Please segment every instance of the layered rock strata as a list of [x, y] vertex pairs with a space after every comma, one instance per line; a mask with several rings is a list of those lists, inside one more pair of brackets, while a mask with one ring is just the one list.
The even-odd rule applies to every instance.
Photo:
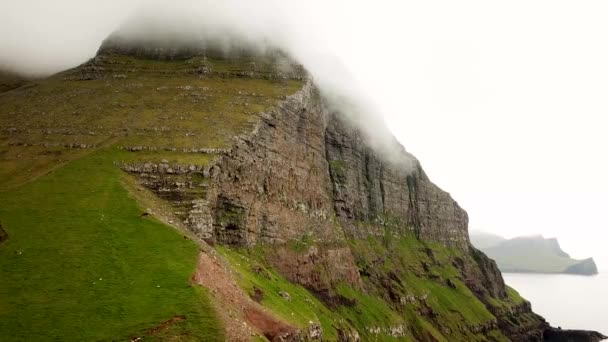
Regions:
[[[329, 110], [312, 80], [308, 79], [301, 89], [281, 102], [274, 108], [261, 114], [255, 128], [249, 133], [234, 137], [233, 145], [216, 156], [212, 162], [204, 166], [182, 165], [124, 164], [122, 169], [137, 175], [142, 183], [173, 204], [177, 215], [186, 227], [199, 237], [213, 244], [248, 247], [260, 244], [276, 246], [267, 260], [289, 280], [303, 285], [315, 293], [329, 305], [349, 305], [332, 291], [337, 284], [344, 283], [356, 288], [364, 287], [356, 260], [358, 254], [347, 245], [348, 240], [383, 236], [387, 231], [399, 235], [413, 235], [420, 240], [440, 244], [463, 255], [453, 261], [467, 287], [498, 319], [484, 325], [462, 328], [478, 334], [498, 328], [515, 341], [538, 341], [558, 334], [553, 330], [544, 336], [549, 326], [541, 317], [534, 315], [528, 302], [506, 311], [492, 304], [492, 299], [507, 299], [507, 290], [496, 264], [470, 245], [467, 228], [468, 215], [449, 195], [431, 182], [416, 159], [395, 141], [391, 157], [371, 146], [362, 130], [348, 122], [343, 114]], [[309, 239], [321, 247], [297, 254], [285, 247], [288, 242]], [[390, 292], [382, 283], [385, 276], [379, 273], [376, 286]], [[348, 332], [342, 340], [356, 340], [357, 332]]]

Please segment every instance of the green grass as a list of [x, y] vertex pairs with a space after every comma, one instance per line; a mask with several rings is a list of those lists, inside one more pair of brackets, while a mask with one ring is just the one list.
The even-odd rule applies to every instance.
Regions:
[[507, 293], [510, 301], [514, 303], [515, 304], [519, 304], [525, 301], [525, 299], [514, 289], [509, 286], [507, 286]]
[[[190, 284], [198, 251], [197, 245], [175, 230], [151, 218], [139, 217], [143, 211], [131, 196], [136, 196], [140, 204], [157, 212], [171, 212], [171, 206], [140, 187], [134, 179], [121, 171], [114, 162], [160, 162], [205, 165], [216, 155], [182, 152], [182, 148], [229, 148], [233, 136], [250, 130], [257, 121], [259, 112], [267, 110], [303, 86], [300, 80], [271, 80], [272, 67], [258, 62], [254, 77], [234, 76], [253, 67], [247, 60], [205, 60], [198, 57], [183, 61], [156, 61], [124, 56], [104, 56], [105, 78], [80, 82], [70, 79], [82, 69], [71, 70], [23, 88], [0, 94], [0, 219], [10, 238], [0, 246], [0, 340], [75, 340], [124, 340], [141, 335], [146, 340], [206, 341], [223, 340], [223, 333], [204, 289]], [[362, 289], [339, 283], [333, 294], [351, 299], [352, 304], [330, 309], [305, 288], [285, 279], [266, 262], [270, 245], [248, 249], [216, 248], [231, 266], [241, 287], [252, 295], [255, 288], [263, 290], [262, 305], [287, 322], [306, 330], [310, 321], [321, 323], [326, 341], [337, 340], [339, 327], [356, 328], [364, 341], [418, 340], [457, 341], [485, 340], [482, 336], [465, 331], [468, 327], [486, 323], [494, 317], [463, 283], [460, 273], [452, 264], [453, 257], [463, 257], [462, 252], [402, 235], [408, 226], [388, 214], [377, 218], [384, 223], [385, 237], [343, 242], [350, 247], [364, 276]], [[330, 248], [307, 235], [281, 246], [303, 254], [312, 246]], [[507, 300], [494, 299], [492, 304], [505, 309], [524, 300], [511, 288]], [[419, 299], [405, 305], [387, 295], [386, 283], [397, 296], [412, 295]], [[334, 159], [329, 166], [336, 177], [344, 176], [344, 161]], [[130, 152], [117, 149], [120, 145], [154, 147], [158, 151]], [[408, 330], [402, 338], [390, 337], [386, 329], [402, 325]], [[71, 149], [61, 146], [70, 142], [97, 145], [95, 149]], [[177, 316], [186, 318], [157, 331], [151, 329]], [[192, 72], [203, 63], [213, 72], [202, 77]], [[424, 316], [420, 311], [427, 305], [436, 317]], [[492, 331], [494, 340], [505, 340], [498, 331]], [[289, 302], [278, 293], [282, 291], [291, 294]], [[374, 222], [357, 222], [362, 225], [376, 226]], [[370, 328], [380, 328], [380, 333], [371, 333]], [[22, 142], [31, 146], [14, 146]]]
[[[153, 219], [139, 217], [143, 211], [129, 194], [135, 194], [145, 207], [165, 212], [167, 204], [141, 189], [132, 178], [125, 175], [114, 163], [159, 162], [166, 159], [171, 164], [205, 165], [215, 158], [214, 154], [188, 153], [181, 149], [228, 148], [236, 135], [249, 132], [258, 120], [259, 113], [275, 107], [278, 102], [301, 88], [303, 82], [295, 79], [273, 79], [274, 65], [256, 59], [255, 65], [246, 59], [204, 59], [200, 57], [177, 61], [150, 60], [126, 56], [113, 55], [96, 58], [95, 63], [103, 69], [103, 79], [76, 81], [86, 67], [79, 67], [48, 78], [33, 81], [27, 86], [0, 94], [0, 221], [10, 237], [0, 248], [0, 340], [124, 340], [134, 336], [146, 336], [146, 340], [222, 340], [222, 332], [203, 289], [191, 286], [189, 279], [194, 270], [198, 247], [173, 229]], [[187, 317], [153, 334], [149, 329], [175, 316]], [[119, 150], [119, 146], [154, 147], [157, 151], [131, 152]], [[203, 63], [212, 71], [202, 76], [195, 72]], [[68, 148], [65, 144], [87, 144], [95, 147], [83, 149]], [[248, 77], [238, 75], [253, 68], [256, 72]]]
[[195, 339], [209, 341], [222, 341], [222, 330], [211, 307], [205, 290], [190, 284], [189, 279], [194, 271], [198, 250], [197, 246], [173, 229], [153, 219], [140, 217], [142, 211], [121, 184], [121, 171], [112, 164], [125, 153], [112, 148], [89, 154], [13, 191], [0, 193], [0, 219], [10, 238], [0, 246], [0, 340], [7, 341], [27, 340], [32, 341], [58, 340], [67, 341], [120, 340], [149, 334], [149, 329], [178, 315], [184, 315], [186, 319], [147, 339], [163, 339], [169, 335], [181, 340]]
[[[408, 317], [408, 322], [417, 334], [429, 334], [440, 341], [439, 335], [450, 340], [483, 340], [483, 337], [469, 332], [462, 332], [460, 327], [465, 326], [471, 327], [487, 323], [495, 318], [486, 307], [469, 289], [461, 279], [460, 272], [451, 264], [454, 256], [466, 257], [461, 252], [438, 244], [421, 242], [412, 236], [396, 235], [388, 232], [382, 239], [370, 238], [366, 240], [353, 240], [351, 243], [358, 265], [371, 274], [365, 280], [377, 287], [382, 279], [389, 279], [394, 292], [402, 296], [412, 296], [417, 299], [400, 307], [393, 304], [393, 308]], [[436, 316], [433, 323], [419, 313], [427, 304]], [[438, 326], [451, 331], [446, 336]], [[453, 287], [446, 285], [449, 279]], [[512, 305], [513, 303], [501, 303], [501, 305]], [[392, 278], [388, 278], [387, 274], [393, 274]]]
[[[371, 238], [367, 240], [351, 240], [350, 245], [359, 266], [368, 271], [367, 265], [373, 265], [372, 275], [363, 277], [364, 289], [357, 289], [343, 283], [335, 287], [335, 293], [351, 300], [354, 305], [343, 305], [330, 309], [306, 289], [285, 279], [266, 262], [265, 255], [270, 252], [267, 247], [261, 246], [251, 249], [217, 248], [234, 269], [241, 287], [251, 295], [256, 287], [265, 293], [261, 303], [272, 312], [298, 327], [305, 328], [309, 321], [320, 322], [329, 341], [336, 337], [335, 327], [345, 324], [356, 329], [364, 341], [413, 341], [426, 338], [441, 341], [485, 341], [487, 337], [462, 329], [487, 324], [495, 318], [486, 307], [469, 289], [462, 281], [460, 273], [452, 264], [452, 257], [465, 257], [461, 251], [450, 249], [437, 244], [425, 243], [411, 237], [388, 234], [383, 239]], [[385, 285], [380, 284], [379, 279], [387, 279], [389, 272], [394, 275], [391, 281], [392, 290], [404, 296], [408, 295], [416, 297], [415, 303], [400, 304], [387, 299]], [[312, 245], [323, 248], [310, 239], [290, 241], [284, 248], [303, 253]], [[508, 289], [509, 298], [495, 301], [495, 305], [506, 309], [524, 300], [512, 289]], [[387, 332], [390, 327], [405, 326], [405, 335], [398, 338], [390, 336]], [[505, 342], [505, 337], [498, 331], [491, 331], [492, 339]], [[433, 311], [434, 318], [420, 314], [426, 305]], [[279, 295], [279, 291], [289, 292], [293, 301], [287, 301]], [[371, 332], [370, 328], [378, 328], [380, 333]], [[446, 285], [449, 279], [454, 287]]]
[[[321, 323], [323, 330], [324, 338], [331, 340], [337, 340], [336, 327], [342, 325], [340, 316], [331, 311], [307, 290], [301, 286], [290, 282], [264, 263], [262, 249], [254, 250], [241, 249], [237, 250], [225, 247], [215, 247], [218, 251], [230, 264], [237, 276], [238, 283], [247, 293], [252, 294], [254, 286], [263, 291], [262, 305], [270, 310], [279, 317], [298, 327], [306, 329], [310, 321]], [[286, 300], [278, 293], [281, 291], [286, 292], [291, 296], [291, 301]], [[261, 268], [263, 272], [256, 272], [254, 268]]]
[[[404, 274], [403, 279], [406, 287], [411, 291], [418, 294], [429, 293], [428, 302], [437, 312], [447, 317], [453, 316], [456, 311], [466, 324], [473, 325], [483, 323], [494, 318], [492, 314], [486, 308], [460, 279], [460, 272], [451, 265], [451, 256], [457, 252], [436, 244], [428, 243], [424, 245], [419, 241], [411, 237], [400, 238], [397, 244], [397, 253], [404, 268], [418, 267], [420, 261], [426, 262], [430, 269], [427, 273], [432, 276], [430, 280], [428, 276], [417, 276], [413, 273]], [[426, 247], [432, 250], [435, 262], [421, 249]], [[449, 279], [454, 284], [455, 288], [448, 287], [445, 282]]]
[[[364, 293], [342, 283], [337, 289], [339, 294], [355, 301], [355, 307], [343, 306], [338, 309], [339, 313], [356, 327], [358, 327], [361, 335], [373, 340], [380, 341], [411, 340], [411, 336], [407, 335], [400, 339], [394, 338], [385, 333], [387, 328], [402, 325], [407, 327], [408, 323], [398, 312], [393, 309], [380, 297]], [[371, 334], [365, 328], [380, 328], [382, 333], [376, 334]]]
[[[265, 262], [264, 255], [268, 252], [267, 247], [257, 247], [253, 249], [236, 249], [225, 247], [217, 247], [218, 252], [228, 261], [237, 276], [238, 283], [247, 292], [252, 294], [254, 287], [262, 290], [264, 294], [261, 304], [279, 317], [296, 326], [305, 329], [310, 321], [318, 322], [322, 325], [324, 340], [333, 341], [337, 339], [337, 327], [353, 328], [357, 330], [364, 341], [415, 341], [407, 330], [406, 335], [398, 338], [393, 337], [386, 333], [388, 328], [402, 325], [407, 328], [409, 322], [380, 297], [370, 293], [368, 294], [344, 284], [339, 285], [336, 290], [339, 294], [355, 301], [353, 306], [339, 306], [338, 308], [330, 309], [305, 288], [299, 285], [292, 283], [283, 277]], [[279, 295], [279, 290], [289, 293], [292, 301], [287, 301]], [[379, 333], [371, 333], [368, 328], [381, 328]], [[253, 271], [262, 268], [261, 272]], [[427, 327], [433, 328], [427, 323]]]
[[[138, 146], [153, 147], [163, 152], [151, 153], [140, 153], [140, 160], [147, 156], [154, 159], [176, 159], [204, 163], [209, 156], [181, 153], [181, 149], [224, 148], [231, 146], [233, 136], [251, 131], [258, 119], [259, 113], [275, 107], [278, 102], [300, 89], [303, 83], [299, 80], [271, 80], [257, 74], [251, 77], [238, 77], [230, 74], [231, 71], [247, 71], [252, 69], [251, 61], [210, 59], [205, 62], [214, 72], [202, 77], [195, 73], [197, 67], [204, 61], [199, 57], [178, 61], [159, 61], [114, 55], [98, 58], [97, 63], [104, 68], [104, 78], [82, 81], [73, 79], [85, 68], [79, 67], [45, 79], [35, 81], [31, 85], [0, 94], [0, 191], [18, 186], [67, 161], [80, 157], [84, 152], [80, 150], [65, 148], [66, 144], [106, 145], [109, 139], [123, 146]], [[272, 69], [259, 62], [256, 67], [267, 73]], [[177, 152], [166, 152], [165, 148], [176, 148]], [[30, 146], [14, 146], [19, 143]]]

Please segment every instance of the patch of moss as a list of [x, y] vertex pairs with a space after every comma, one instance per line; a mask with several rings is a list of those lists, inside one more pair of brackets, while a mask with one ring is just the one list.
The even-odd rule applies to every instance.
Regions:
[[[462, 252], [436, 244], [422, 242], [412, 236], [397, 235], [387, 232], [384, 237], [350, 241], [359, 266], [364, 272], [364, 279], [372, 288], [389, 290], [390, 298], [385, 298], [396, 311], [420, 317], [424, 322], [413, 322], [409, 320], [410, 324], [415, 323], [414, 331], [421, 328], [432, 335], [442, 334], [450, 340], [480, 340], [484, 338], [474, 333], [474, 327], [487, 324], [495, 318], [462, 281], [460, 273], [452, 264], [453, 257], [462, 256]], [[463, 331], [462, 326], [471, 328]], [[426, 327], [430, 325], [435, 331]], [[422, 330], [415, 332], [422, 334]]]
[[341, 184], [345, 182], [346, 180], [346, 170], [347, 166], [345, 162], [342, 160], [337, 159], [329, 161], [329, 165], [330, 169], [331, 170], [335, 181]]
[[393, 338], [386, 332], [392, 327], [404, 326], [405, 330], [405, 335], [400, 337], [401, 340], [412, 338], [407, 328], [408, 323], [400, 313], [392, 308], [389, 304], [380, 297], [376, 295], [364, 293], [347, 285], [343, 284], [338, 287], [338, 293], [352, 300], [356, 303], [354, 306], [343, 306], [338, 309], [338, 312], [356, 327], [357, 327], [361, 335], [367, 339], [387, 341], [399, 339]]
[[507, 286], [507, 294], [509, 298], [511, 303], [518, 304], [523, 303], [525, 300], [516, 290], [509, 286]]
[[303, 252], [309, 249], [309, 247], [315, 245], [315, 241], [313, 240], [312, 236], [308, 234], [304, 234], [300, 239], [294, 240], [289, 240], [288, 245], [293, 251], [298, 252]]

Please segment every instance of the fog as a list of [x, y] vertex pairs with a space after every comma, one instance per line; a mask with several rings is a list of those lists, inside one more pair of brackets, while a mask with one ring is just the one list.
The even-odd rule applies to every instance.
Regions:
[[[191, 34], [193, 26], [202, 35], [220, 33], [283, 48], [304, 64], [323, 88], [338, 98], [346, 94], [360, 110], [384, 119], [399, 141], [420, 160], [431, 179], [450, 193], [469, 212], [471, 228], [497, 233], [507, 237], [540, 233], [547, 237], [557, 237], [565, 250], [576, 257], [594, 256], [600, 269], [608, 270], [608, 250], [603, 245], [607, 236], [608, 172], [606, 123], [608, 84], [608, 4], [601, 1], [511, 1], [504, 3], [481, 1], [436, 1], [414, 2], [375, 1], [174, 1], [168, 6], [158, 2], [130, 0], [118, 1], [22, 1], [3, 1], [0, 5], [0, 66], [31, 75], [43, 75], [78, 65], [94, 55], [103, 39], [120, 27], [134, 34], [157, 35], [152, 29], [138, 31], [139, 26], [123, 26], [137, 18], [161, 22], [172, 33]], [[157, 34], [169, 34], [164, 28]], [[371, 132], [382, 127], [372, 126]]]

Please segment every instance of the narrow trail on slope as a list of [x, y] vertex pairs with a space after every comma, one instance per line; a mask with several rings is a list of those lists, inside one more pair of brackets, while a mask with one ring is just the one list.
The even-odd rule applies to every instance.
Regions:
[[196, 270], [192, 278], [193, 282], [209, 289], [211, 295], [217, 311], [225, 326], [227, 341], [242, 342], [250, 341], [257, 334], [263, 335], [271, 341], [289, 341], [299, 335], [298, 329], [278, 319], [268, 312], [259, 304], [252, 300], [237, 284], [227, 266], [220, 261], [214, 251], [208, 253], [200, 251]]

